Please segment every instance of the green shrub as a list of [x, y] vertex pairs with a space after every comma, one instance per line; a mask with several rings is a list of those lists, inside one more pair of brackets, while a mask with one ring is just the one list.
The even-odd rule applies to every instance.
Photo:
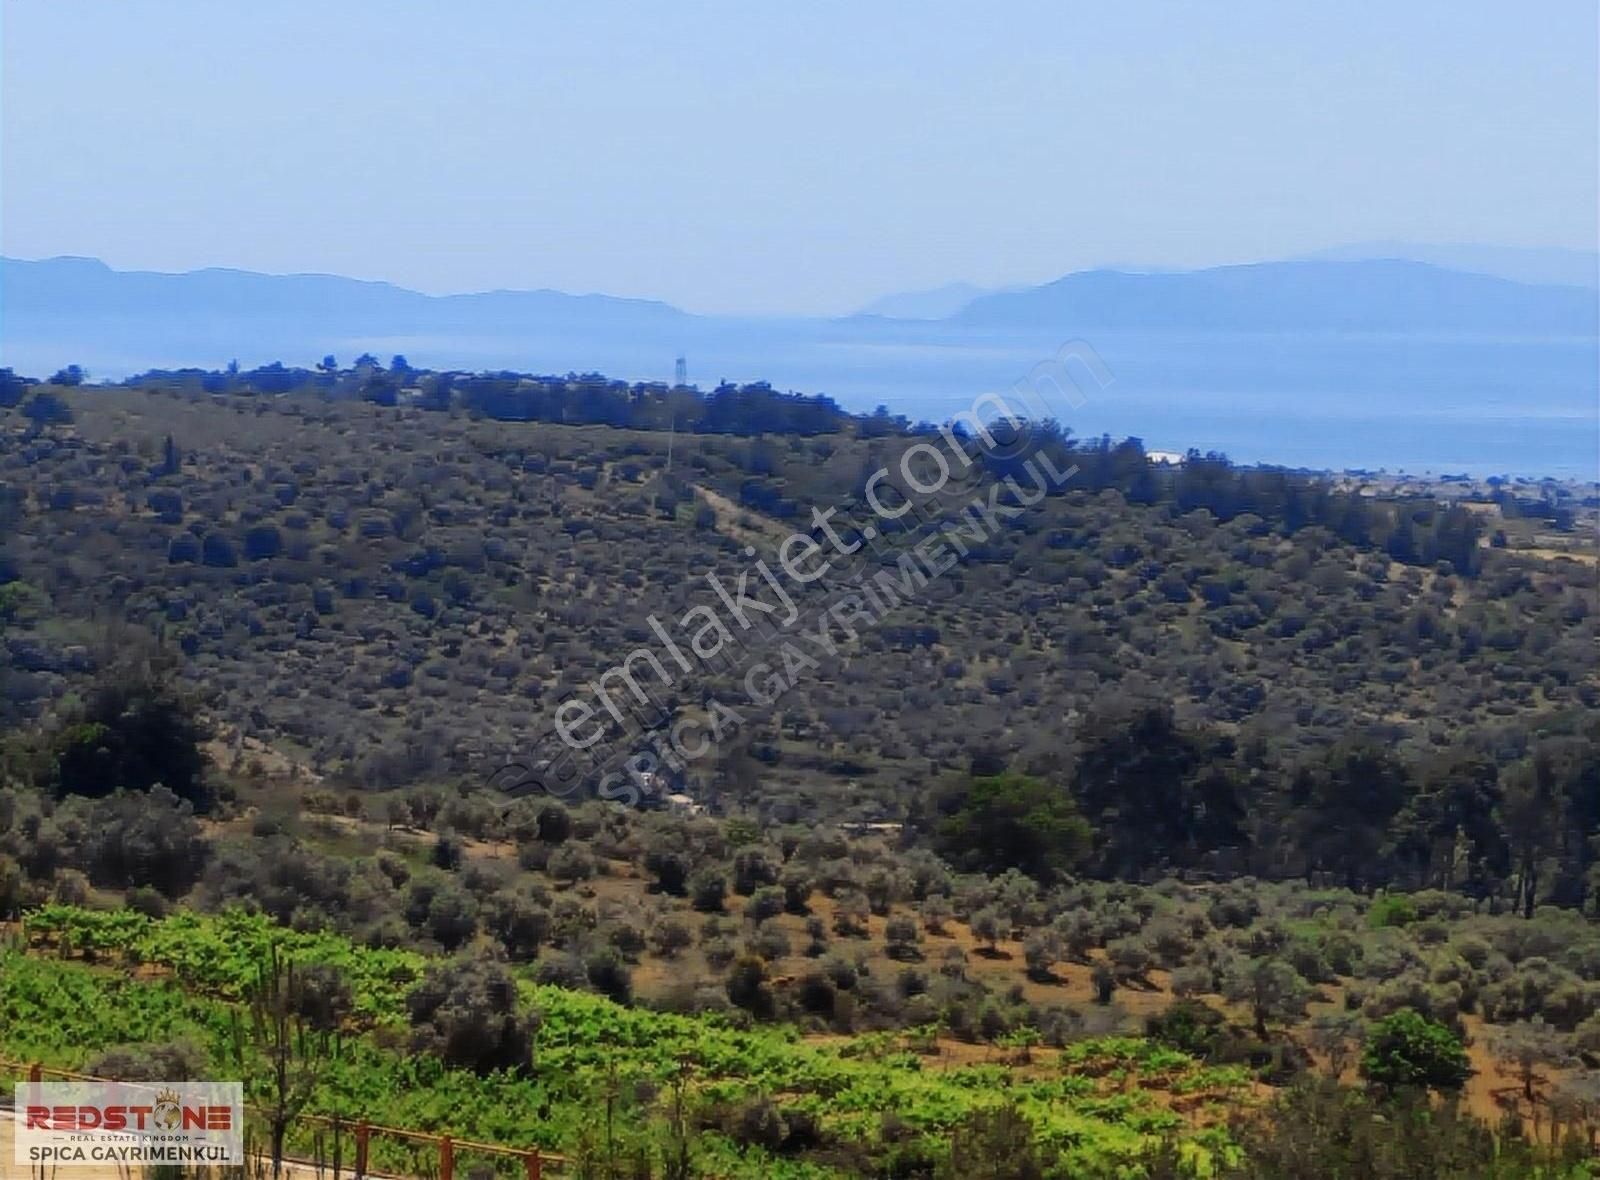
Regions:
[[1449, 1104], [1436, 1109], [1422, 1096], [1379, 1097], [1323, 1079], [1297, 1083], [1276, 1101], [1267, 1116], [1240, 1124], [1238, 1138], [1243, 1157], [1220, 1173], [1228, 1180], [1410, 1180], [1440, 1176], [1468, 1180], [1576, 1180], [1589, 1174], [1587, 1169], [1517, 1135], [1496, 1136], [1490, 1127]]
[[1201, 1002], [1190, 999], [1180, 999], [1158, 1014], [1147, 1018], [1145, 1025], [1146, 1035], [1198, 1058], [1214, 1061], [1216, 1048], [1224, 1030], [1226, 1021], [1222, 1013]]
[[1414, 1087], [1447, 1090], [1458, 1090], [1473, 1073], [1461, 1041], [1449, 1028], [1428, 1019], [1412, 1009], [1403, 1009], [1384, 1018], [1373, 1027], [1361, 1063], [1361, 1076], [1389, 1090]]
[[1044, 1180], [1055, 1161], [1055, 1152], [1039, 1143], [1032, 1124], [1016, 1107], [1010, 1105], [973, 1111], [953, 1131], [949, 1158], [937, 1173], [939, 1180], [979, 1180], [986, 1177], [995, 1180]]
[[1368, 911], [1367, 920], [1369, 927], [1376, 929], [1390, 927], [1405, 926], [1418, 920], [1419, 916], [1415, 905], [1409, 896], [1399, 894], [1389, 894], [1375, 899]]

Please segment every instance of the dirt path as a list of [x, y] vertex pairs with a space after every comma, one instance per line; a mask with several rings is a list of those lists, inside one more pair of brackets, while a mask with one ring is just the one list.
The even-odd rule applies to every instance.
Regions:
[[762, 551], [786, 539], [794, 530], [779, 522], [738, 504], [727, 496], [703, 485], [695, 484], [693, 489], [715, 513], [717, 531]]

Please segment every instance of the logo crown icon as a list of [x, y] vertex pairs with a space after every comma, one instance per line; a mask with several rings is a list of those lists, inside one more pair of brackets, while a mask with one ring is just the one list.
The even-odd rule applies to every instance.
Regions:
[[158, 1091], [156, 1102], [157, 1105], [168, 1105], [177, 1106], [180, 1102], [179, 1096], [175, 1089], [168, 1088]]

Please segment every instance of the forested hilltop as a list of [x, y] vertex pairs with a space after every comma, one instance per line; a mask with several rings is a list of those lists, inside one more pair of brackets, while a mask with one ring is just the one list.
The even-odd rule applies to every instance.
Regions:
[[[647, 618], [677, 619], [826, 510], [860, 524], [874, 473], [944, 438], [931, 426], [748, 385], [705, 392], [579, 377], [436, 373], [328, 358], [319, 368], [147, 374], [116, 388], [0, 375], [0, 913], [21, 935], [0, 956], [0, 1056], [123, 1076], [234, 1071], [268, 1095], [272, 1047], [245, 1034], [274, 1002], [308, 1031], [307, 1109], [570, 1153], [579, 1175], [612, 1178], [1218, 1176], [1277, 1178], [1587, 1176], [1600, 1114], [1600, 737], [1593, 491], [1537, 481], [1403, 481], [1235, 467], [1216, 454], [1159, 463], [1134, 441], [1074, 440], [1063, 424], [1037, 424], [1029, 454], [1072, 478], [1031, 490], [1017, 455], [978, 453], [960, 489], [999, 489], [992, 528], [884, 616], [760, 703], [740, 667], [697, 662], [655, 693], [669, 719], [710, 725], [714, 702], [737, 706], [741, 722], [626, 807], [574, 791], [507, 798], [499, 772], [546, 742], [556, 710], [653, 637]], [[889, 525], [871, 560], [895, 572], [926, 537]], [[304, 973], [277, 990], [273, 946]]]

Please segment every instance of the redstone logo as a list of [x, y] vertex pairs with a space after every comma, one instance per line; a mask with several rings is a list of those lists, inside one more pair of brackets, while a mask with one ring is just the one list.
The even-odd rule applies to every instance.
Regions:
[[123, 1106], [28, 1106], [26, 1113], [26, 1128], [32, 1129], [65, 1131], [86, 1130], [158, 1130], [163, 1132], [181, 1129], [228, 1131], [234, 1128], [234, 1110], [227, 1105], [179, 1106], [176, 1119], [165, 1117], [157, 1106]]
[[14, 1163], [33, 1169], [80, 1165], [211, 1167], [242, 1164], [242, 1085], [236, 1082], [132, 1083], [73, 1081], [17, 1084], [12, 1108], [19, 1114], [14, 1140]]

